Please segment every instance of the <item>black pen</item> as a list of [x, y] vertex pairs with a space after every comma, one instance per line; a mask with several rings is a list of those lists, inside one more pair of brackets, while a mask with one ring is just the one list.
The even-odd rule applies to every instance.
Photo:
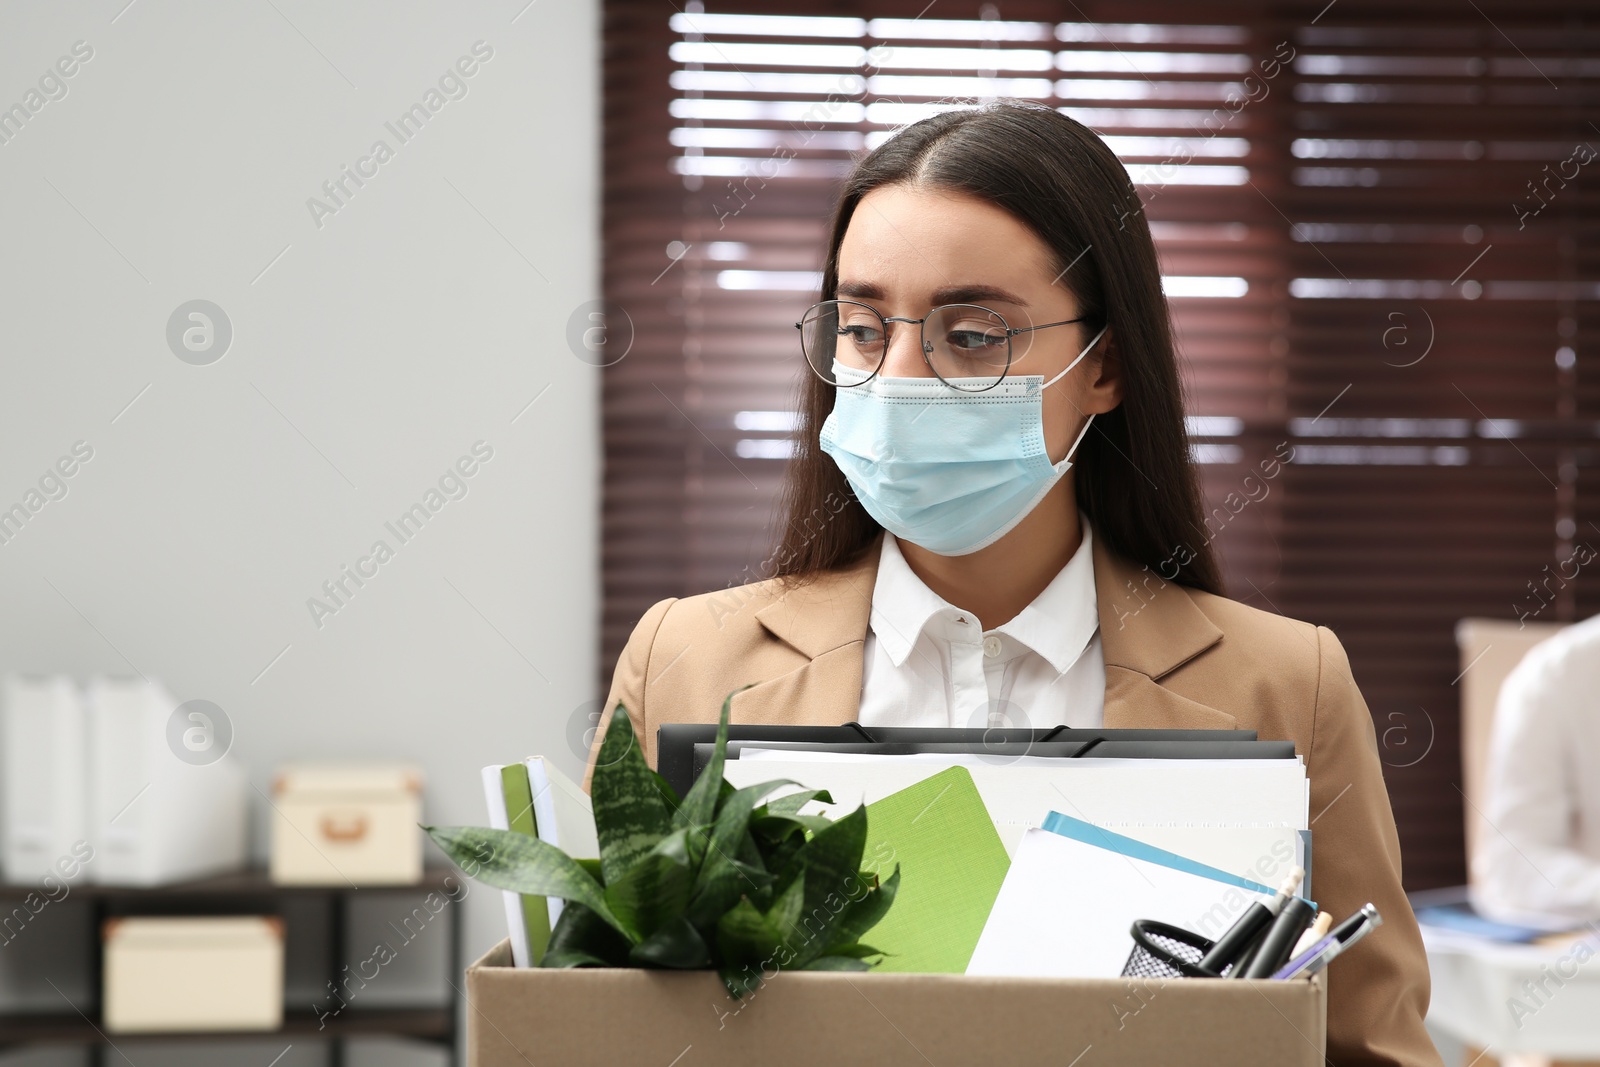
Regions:
[[1219, 976], [1230, 963], [1238, 963], [1258, 937], [1265, 931], [1284, 904], [1295, 891], [1303, 879], [1303, 869], [1296, 866], [1280, 885], [1277, 895], [1269, 901], [1252, 903], [1228, 930], [1222, 934], [1196, 965]]
[[1299, 938], [1312, 923], [1316, 914], [1315, 906], [1301, 898], [1295, 897], [1286, 902], [1261, 940], [1257, 951], [1245, 969], [1242, 977], [1249, 979], [1269, 978], [1287, 963]]
[[[1226, 977], [1233, 978], [1243, 978], [1249, 969], [1261, 945], [1261, 937], [1259, 933], [1236, 961], [1228, 972]], [[1264, 930], [1260, 932], [1264, 934]]]

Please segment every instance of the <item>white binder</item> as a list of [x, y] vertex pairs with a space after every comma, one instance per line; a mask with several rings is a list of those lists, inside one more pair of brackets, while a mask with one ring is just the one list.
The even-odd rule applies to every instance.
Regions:
[[246, 862], [247, 784], [244, 772], [229, 755], [200, 766], [181, 760], [168, 745], [168, 722], [178, 705], [160, 684], [139, 678], [95, 677], [88, 684], [90, 833], [96, 853], [90, 877], [104, 884], [150, 886], [186, 880], [242, 867]]
[[89, 836], [86, 796], [85, 719], [82, 694], [70, 678], [61, 675], [46, 677], [7, 675], [0, 698], [0, 777], [3, 781], [3, 863], [5, 879], [14, 883], [37, 882], [49, 875], [59, 878], [58, 861], [77, 855], [73, 849]]

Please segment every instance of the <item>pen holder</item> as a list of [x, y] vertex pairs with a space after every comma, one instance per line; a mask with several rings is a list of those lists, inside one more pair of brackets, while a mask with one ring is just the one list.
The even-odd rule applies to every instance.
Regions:
[[1211, 940], [1187, 930], [1154, 920], [1136, 920], [1131, 928], [1134, 947], [1121, 973], [1123, 977], [1165, 978], [1186, 977], [1222, 977], [1215, 973], [1197, 966], [1198, 962], [1213, 945]]

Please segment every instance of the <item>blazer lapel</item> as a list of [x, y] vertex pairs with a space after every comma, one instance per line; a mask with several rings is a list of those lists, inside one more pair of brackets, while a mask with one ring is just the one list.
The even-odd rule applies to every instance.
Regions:
[[1195, 604], [1183, 587], [1165, 581], [1147, 567], [1138, 567], [1107, 549], [1102, 538], [1093, 541], [1096, 593], [1106, 680], [1103, 726], [1110, 728], [1226, 729], [1237, 726], [1234, 716], [1183, 696], [1158, 683], [1162, 677], [1217, 645], [1224, 635]]
[[1155, 682], [1147, 675], [1108, 665], [1103, 724], [1107, 729], [1140, 728], [1165, 729], [1236, 729], [1237, 721], [1232, 715], [1185, 697]]
[[[1099, 537], [1093, 541], [1094, 570], [1106, 680], [1104, 725], [1109, 728], [1228, 729], [1237, 726], [1234, 716], [1183, 696], [1159, 684], [1160, 678], [1217, 645], [1223, 634], [1193, 602], [1184, 589], [1111, 553]], [[755, 614], [762, 627], [794, 652], [795, 668], [742, 691], [733, 698], [733, 719], [742, 723], [822, 725], [855, 721], [859, 715], [863, 654], [882, 538], [869, 545], [858, 562], [791, 589]]]
[[755, 724], [834, 725], [857, 720], [859, 714], [864, 648], [882, 536], [868, 547], [859, 561], [839, 570], [823, 574], [786, 592], [783, 596], [755, 614], [763, 628], [798, 654], [796, 669], [752, 686], [732, 698], [732, 718], [737, 722]]

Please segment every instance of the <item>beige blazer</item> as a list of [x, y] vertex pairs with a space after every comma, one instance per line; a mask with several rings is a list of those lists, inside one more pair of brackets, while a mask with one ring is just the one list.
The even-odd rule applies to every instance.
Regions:
[[[1371, 900], [1385, 923], [1329, 970], [1328, 1059], [1333, 1065], [1441, 1063], [1422, 1024], [1429, 998], [1429, 976], [1420, 935], [1400, 883], [1401, 859], [1370, 713], [1354, 682], [1342, 647], [1331, 631], [1177, 585], [1109, 553], [1097, 537], [1093, 557], [1106, 676], [1104, 724], [1107, 728], [1249, 728], [1265, 739], [1292, 739], [1310, 774], [1316, 901], [1339, 921]], [[787, 591], [775, 580], [657, 603], [641, 618], [620, 656], [583, 783], [588, 790], [599, 739], [618, 702], [626, 706], [654, 766], [657, 727], [664, 722], [715, 722], [727, 693], [750, 682], [757, 684], [733, 697], [731, 716], [735, 723], [836, 724], [856, 719], [862, 685], [863, 651], [879, 553], [874, 545], [859, 562]]]

